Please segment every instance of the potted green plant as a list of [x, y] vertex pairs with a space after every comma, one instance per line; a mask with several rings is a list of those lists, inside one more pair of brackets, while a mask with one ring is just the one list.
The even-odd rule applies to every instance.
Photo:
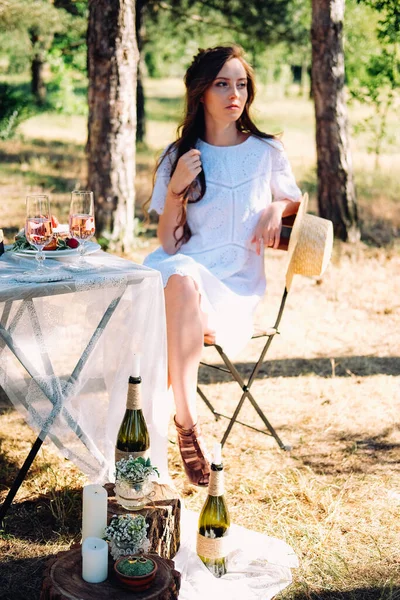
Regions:
[[156, 562], [149, 555], [141, 554], [120, 557], [114, 564], [114, 572], [117, 579], [123, 586], [132, 590], [133, 591], [141, 591], [149, 588], [155, 578], [158, 567]]
[[119, 460], [116, 464], [116, 483], [115, 487], [116, 499], [120, 505], [129, 510], [137, 510], [143, 507], [148, 501], [153, 489], [153, 483], [150, 478], [155, 475], [160, 476], [157, 467], [153, 466], [149, 458], [137, 457], [131, 457]]
[[148, 551], [150, 547], [150, 543], [147, 537], [148, 524], [146, 524], [145, 518], [141, 515], [134, 516], [127, 514], [125, 515], [113, 515], [109, 524], [105, 529], [105, 538], [109, 543], [112, 557], [116, 560], [122, 556], [133, 555], [139, 552], [144, 552]]

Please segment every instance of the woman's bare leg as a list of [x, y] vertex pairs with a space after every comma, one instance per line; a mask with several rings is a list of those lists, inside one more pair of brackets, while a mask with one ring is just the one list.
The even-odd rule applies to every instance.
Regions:
[[206, 317], [200, 309], [199, 293], [192, 278], [187, 276], [174, 275], [169, 278], [165, 291], [167, 330], [168, 358], [168, 366], [169, 380], [173, 389], [176, 408], [176, 420], [183, 428], [191, 428], [197, 421], [196, 394], [198, 370], [203, 346], [204, 333], [207, 328]]

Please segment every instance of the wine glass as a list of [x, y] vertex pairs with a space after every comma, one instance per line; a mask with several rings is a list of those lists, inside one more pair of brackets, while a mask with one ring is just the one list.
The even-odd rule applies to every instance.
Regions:
[[71, 201], [69, 217], [69, 223], [70, 235], [79, 242], [78, 250], [79, 256], [78, 264], [74, 266], [77, 269], [86, 269], [92, 266], [85, 260], [84, 256], [86, 249], [86, 244], [88, 240], [92, 238], [95, 232], [94, 201], [93, 192], [89, 191], [73, 191], [71, 194]]
[[28, 195], [26, 198], [26, 211], [25, 234], [27, 241], [36, 248], [37, 252], [36, 256], [37, 264], [36, 273], [40, 274], [47, 270], [44, 266], [45, 255], [42, 249], [49, 243], [53, 236], [49, 197], [46, 195]]

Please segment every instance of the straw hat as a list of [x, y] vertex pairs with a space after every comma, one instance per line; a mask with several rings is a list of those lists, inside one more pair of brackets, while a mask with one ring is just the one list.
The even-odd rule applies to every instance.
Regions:
[[312, 215], [307, 214], [308, 198], [308, 194], [304, 194], [297, 213], [290, 236], [288, 248], [288, 257], [289, 261], [286, 276], [286, 288], [289, 292], [293, 277], [296, 274], [307, 276], [319, 276], [323, 274], [330, 260], [333, 244], [333, 228], [332, 221]]

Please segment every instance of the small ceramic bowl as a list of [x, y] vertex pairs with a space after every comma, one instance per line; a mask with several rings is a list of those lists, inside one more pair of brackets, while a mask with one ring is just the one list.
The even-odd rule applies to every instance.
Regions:
[[[156, 562], [148, 556], [144, 555], [127, 555], [119, 558], [114, 565], [114, 572], [118, 581], [123, 587], [131, 590], [132, 591], [142, 591], [148, 589], [151, 585], [156, 575], [158, 567]], [[152, 571], [144, 575], [127, 575], [121, 572], [118, 567], [123, 561], [140, 560], [146, 559], [152, 563], [153, 567]]]

